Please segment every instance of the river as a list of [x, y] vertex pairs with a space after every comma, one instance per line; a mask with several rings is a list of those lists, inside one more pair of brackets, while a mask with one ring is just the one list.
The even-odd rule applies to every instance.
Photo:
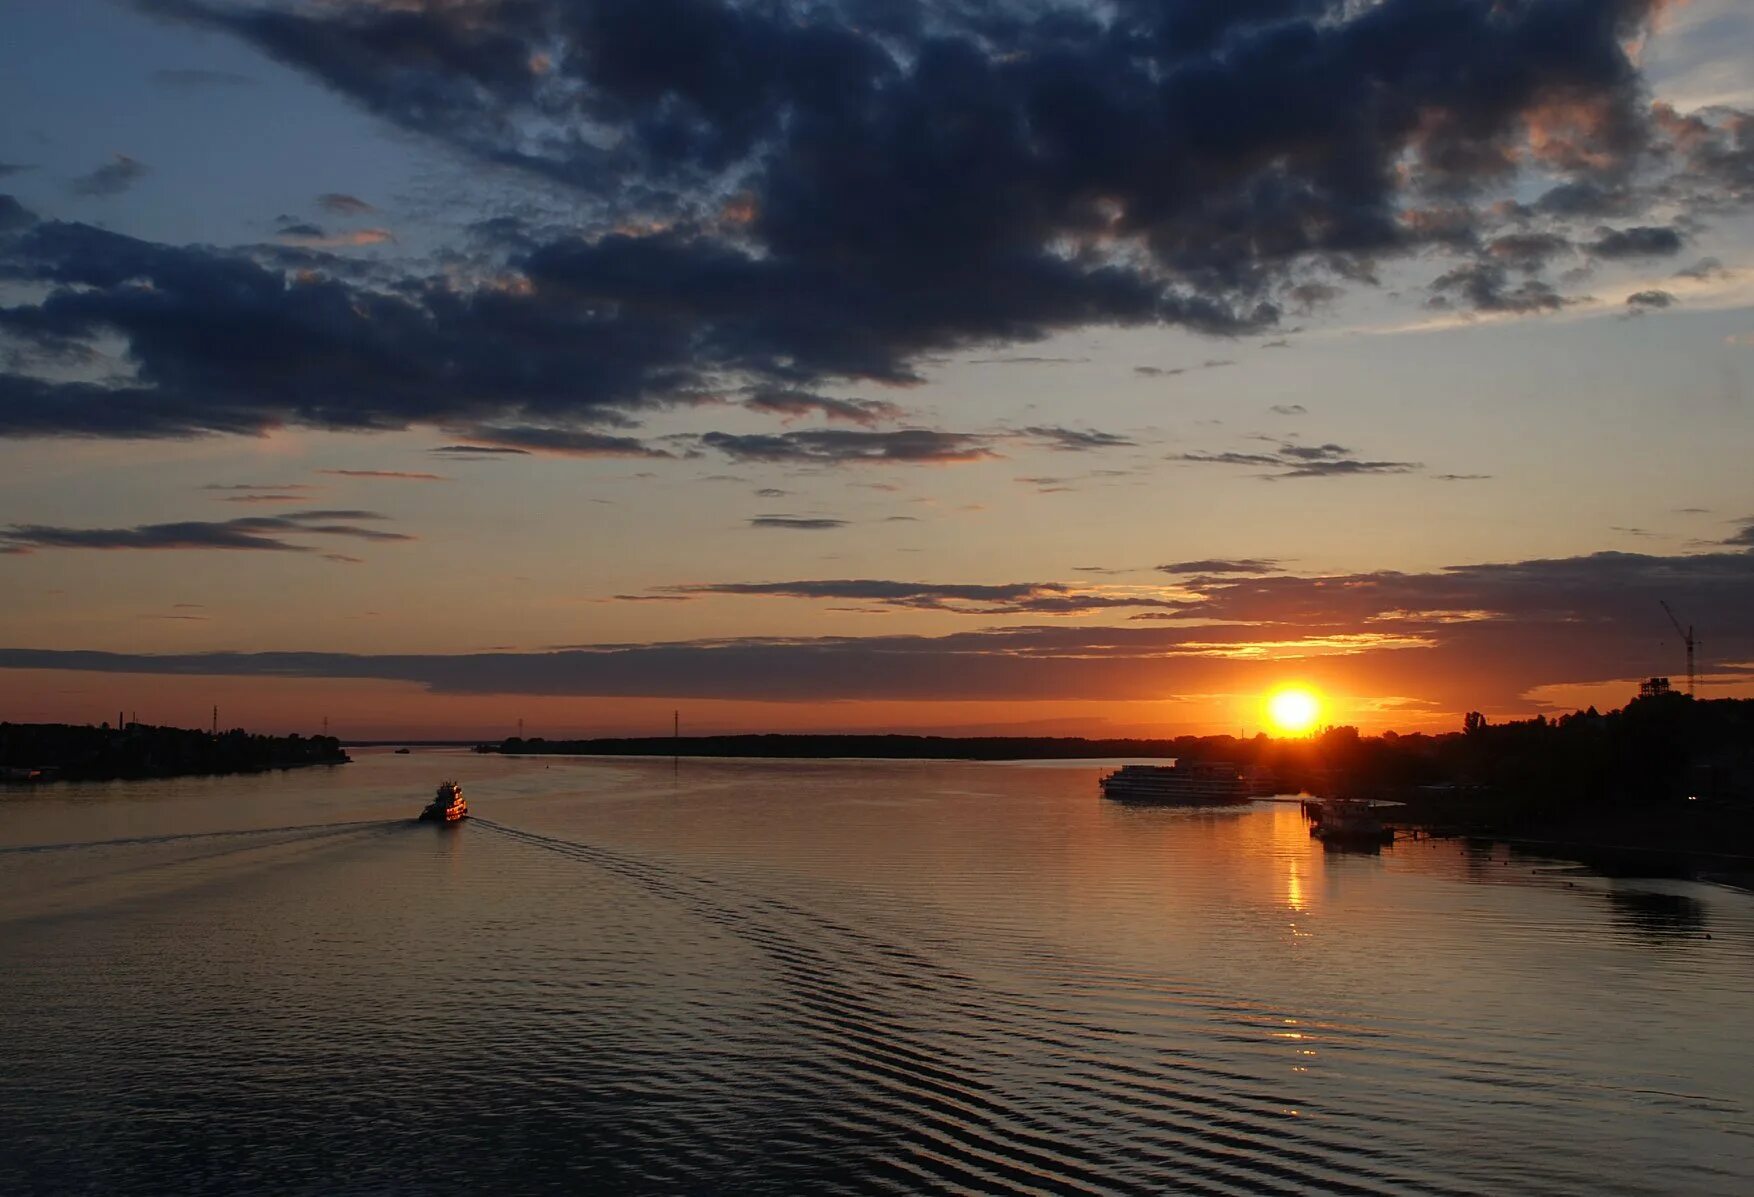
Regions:
[[[489, 1191], [623, 1193], [1746, 1194], [1754, 1189], [1754, 895], [1701, 883], [1611, 881], [1558, 863], [1444, 842], [1402, 842], [1377, 854], [1332, 854], [1310, 839], [1295, 803], [1202, 811], [1116, 807], [1097, 798], [1095, 764], [549, 759], [361, 752], [353, 765], [251, 777], [14, 788], [0, 799], [0, 1190], [12, 1193], [457, 1193]], [[442, 776], [462, 780], [475, 817], [457, 829], [410, 821]]]

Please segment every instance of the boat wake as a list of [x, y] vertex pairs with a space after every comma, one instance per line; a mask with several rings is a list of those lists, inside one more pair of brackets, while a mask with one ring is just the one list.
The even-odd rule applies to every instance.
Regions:
[[[1128, 978], [1092, 977], [1062, 961], [1040, 966], [1062, 974], [1043, 998], [1007, 989], [953, 958], [952, 944], [922, 951], [885, 926], [886, 899], [872, 894], [859, 918], [830, 912], [827, 904], [772, 892], [753, 877], [704, 874], [639, 856], [476, 818], [473, 826], [604, 871], [735, 935], [771, 963], [778, 991], [772, 1011], [789, 1026], [788, 1037], [810, 1044], [803, 1063], [762, 1077], [776, 1102], [808, 1103], [814, 1119], [797, 1133], [852, 1165], [840, 1177], [847, 1191], [944, 1189], [1046, 1193], [1100, 1193], [1173, 1189], [1192, 1194], [1464, 1194], [1488, 1191], [1449, 1184], [1369, 1135], [1309, 1127], [1284, 1098], [1284, 1078], [1221, 1064], [1232, 1043], [1203, 1059], [1198, 1041], [1240, 1021], [1252, 1036], [1270, 1020], [1264, 1013], [1136, 987]], [[1092, 989], [1110, 1000], [1111, 1019], [1090, 1018]]]
[[0, 856], [175, 844], [190, 842], [272, 836], [287, 836], [305, 833], [324, 833], [346, 834], [369, 828], [386, 828], [400, 824], [404, 820], [354, 820], [260, 828], [255, 828], [114, 838], [103, 840], [73, 841], [0, 846]]

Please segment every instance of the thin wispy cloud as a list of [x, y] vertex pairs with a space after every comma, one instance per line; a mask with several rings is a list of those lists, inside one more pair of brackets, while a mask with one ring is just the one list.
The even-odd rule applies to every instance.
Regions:
[[325, 211], [340, 216], [368, 215], [377, 211], [375, 206], [353, 195], [342, 193], [325, 193], [317, 197], [316, 204]]
[[152, 71], [151, 80], [161, 87], [177, 91], [194, 91], [212, 89], [223, 89], [254, 86], [257, 81], [250, 76], [229, 71], [199, 68], [168, 68]]
[[804, 517], [785, 515], [762, 515], [752, 518], [748, 522], [750, 527], [758, 528], [803, 531], [825, 531], [845, 528], [849, 522], [841, 519], [823, 517]]
[[432, 448], [428, 451], [433, 454], [462, 459], [489, 459], [505, 456], [529, 456], [531, 450], [500, 445], [452, 444]]
[[772, 434], [734, 434], [712, 431], [697, 438], [699, 445], [736, 461], [808, 465], [905, 464], [960, 464], [998, 457], [987, 436], [922, 429], [907, 429], [894, 431], [811, 430]]
[[152, 170], [146, 164], [126, 155], [117, 153], [111, 162], [101, 165], [92, 171], [73, 180], [70, 187], [74, 194], [85, 197], [106, 198], [122, 194], [130, 189]]
[[1079, 452], [1113, 448], [1136, 447], [1137, 441], [1123, 435], [1087, 429], [1077, 429], [1054, 426], [1034, 426], [1023, 429], [1024, 435], [1043, 447], [1060, 451]]
[[524, 425], [520, 426], [482, 426], [470, 431], [471, 445], [446, 447], [435, 452], [485, 451], [506, 451], [586, 458], [628, 458], [669, 459], [675, 454], [633, 438], [575, 429]]
[[361, 469], [337, 469], [318, 469], [317, 474], [357, 479], [409, 481], [449, 481], [445, 476], [428, 472]]
[[682, 597], [717, 595], [788, 598], [818, 601], [860, 601], [881, 607], [936, 611], [961, 615], [1035, 615], [1066, 616], [1118, 609], [1143, 607], [1178, 608], [1186, 604], [1150, 588], [1102, 589], [1080, 588], [1061, 583], [1028, 582], [995, 584], [935, 583], [876, 579], [834, 579], [773, 582], [700, 584], [664, 588], [660, 593]]
[[317, 225], [308, 223], [294, 223], [283, 227], [275, 234], [278, 239], [288, 244], [313, 248], [331, 249], [379, 245], [395, 241], [394, 235], [390, 230], [379, 227], [331, 231]]
[[272, 484], [232, 484], [210, 483], [200, 488], [216, 501], [238, 504], [272, 504], [303, 503], [311, 501], [313, 491], [320, 489], [309, 484], [298, 483]]
[[897, 405], [886, 401], [834, 398], [803, 391], [772, 387], [761, 387], [753, 390], [743, 404], [749, 410], [793, 420], [814, 415], [832, 421], [840, 421], [868, 427], [901, 419], [905, 412]]
[[1333, 443], [1311, 446], [1281, 441], [1274, 451], [1265, 453], [1237, 452], [1202, 453], [1192, 452], [1175, 455], [1171, 460], [1198, 464], [1254, 467], [1271, 471], [1262, 477], [1277, 479], [1325, 478], [1358, 476], [1407, 474], [1420, 471], [1425, 467], [1416, 462], [1365, 459], [1355, 455], [1351, 449]]
[[409, 534], [360, 525], [388, 519], [380, 513], [351, 509], [318, 509], [273, 516], [246, 517], [223, 521], [183, 521], [108, 528], [81, 528], [34, 524], [16, 524], [0, 527], [0, 554], [25, 555], [44, 550], [208, 550], [312, 553], [320, 550], [289, 540], [285, 537], [337, 537], [378, 542], [413, 541]]
[[1204, 559], [1181, 561], [1154, 566], [1157, 571], [1177, 575], [1264, 575], [1280, 572], [1282, 565], [1278, 560], [1265, 558], [1237, 558], [1233, 559]]
[[1134, 367], [1134, 373], [1146, 377], [1176, 377], [1195, 372], [1219, 369], [1236, 365], [1234, 361], [1227, 359], [1209, 359], [1198, 365], [1184, 366], [1168, 368], [1147, 365]]

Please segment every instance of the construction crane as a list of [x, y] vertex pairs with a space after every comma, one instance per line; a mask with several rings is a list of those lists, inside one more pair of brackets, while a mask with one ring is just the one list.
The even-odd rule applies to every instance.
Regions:
[[1659, 600], [1660, 604], [1683, 641], [1686, 651], [1686, 661], [1688, 680], [1688, 693], [1690, 697], [1695, 696], [1695, 674], [1696, 642], [1693, 626], [1688, 624], [1685, 629], [1667, 601]]

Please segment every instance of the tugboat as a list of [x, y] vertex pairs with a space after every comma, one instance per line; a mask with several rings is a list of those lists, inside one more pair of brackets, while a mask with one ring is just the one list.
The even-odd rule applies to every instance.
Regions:
[[433, 821], [448, 824], [457, 823], [468, 816], [468, 808], [461, 786], [453, 780], [438, 785], [433, 801], [419, 815], [419, 821]]

